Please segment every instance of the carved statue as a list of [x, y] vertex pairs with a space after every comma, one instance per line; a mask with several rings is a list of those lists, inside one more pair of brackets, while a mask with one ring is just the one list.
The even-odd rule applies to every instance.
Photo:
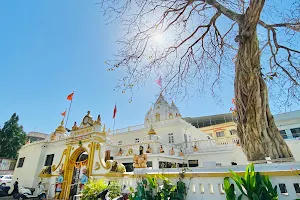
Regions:
[[173, 150], [173, 146], [172, 149], [170, 151], [170, 155], [174, 155], [175, 153], [174, 148]]
[[72, 131], [75, 131], [79, 129], [79, 127], [78, 127], [76, 122], [74, 122], [74, 124], [72, 128]]
[[90, 116], [90, 111], [87, 111], [87, 113], [83, 119], [82, 122], [83, 125], [93, 125], [94, 122], [91, 115]]
[[96, 125], [101, 125], [101, 117], [102, 116], [98, 115], [97, 120], [93, 123]]
[[56, 133], [54, 132], [51, 136], [50, 141], [54, 141], [56, 138]]
[[160, 147], [160, 153], [164, 153], [164, 151], [162, 145]]
[[140, 146], [139, 151], [140, 149], [140, 151], [139, 155], [135, 155], [134, 158], [134, 168], [147, 168], [147, 155], [143, 153], [143, 146]]
[[125, 166], [121, 163], [120, 164], [116, 161], [113, 161], [111, 170], [109, 171], [111, 172], [115, 172], [122, 173], [126, 172], [126, 170]]
[[149, 144], [148, 145], [146, 153], [151, 153], [152, 151], [152, 150]]
[[117, 156], [122, 156], [123, 152], [123, 151], [120, 147], [118, 154], [117, 152]]
[[160, 121], [160, 114], [158, 113], [156, 113], [155, 118], [156, 116], [156, 120], [157, 122]]
[[180, 151], [180, 156], [183, 157], [184, 157], [184, 153], [182, 152], [182, 148]]
[[171, 113], [169, 113], [169, 119], [173, 119], [173, 114]]
[[194, 152], [198, 152], [198, 148], [195, 144], [194, 147]]

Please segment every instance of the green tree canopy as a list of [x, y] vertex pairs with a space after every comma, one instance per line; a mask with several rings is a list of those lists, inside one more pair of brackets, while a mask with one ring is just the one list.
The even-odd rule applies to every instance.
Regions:
[[1, 129], [0, 127], [0, 157], [7, 158], [17, 158], [18, 154], [18, 150], [22, 147], [21, 146], [25, 144], [26, 140], [26, 135], [24, 131], [22, 126], [18, 124], [19, 119], [18, 114], [14, 113], [9, 120], [5, 122], [3, 128]]

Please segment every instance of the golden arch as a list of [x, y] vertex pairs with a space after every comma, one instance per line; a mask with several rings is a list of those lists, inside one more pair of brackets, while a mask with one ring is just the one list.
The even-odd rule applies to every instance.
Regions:
[[[70, 189], [70, 187], [72, 180], [73, 173], [75, 165], [77, 159], [82, 153], [86, 152], [89, 154], [88, 150], [84, 147], [79, 147], [73, 152], [68, 161], [66, 164], [66, 170], [64, 174], [65, 182], [64, 190], [62, 193], [64, 194], [62, 198], [65, 199], [69, 199]], [[88, 155], [88, 165], [86, 166], [89, 166], [90, 159], [90, 155]], [[88, 167], [88, 171], [90, 170]]]

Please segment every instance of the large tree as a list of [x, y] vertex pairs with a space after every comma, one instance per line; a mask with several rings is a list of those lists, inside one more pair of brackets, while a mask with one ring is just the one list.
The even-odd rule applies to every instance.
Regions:
[[[293, 158], [291, 152], [279, 132], [276, 126], [270, 110], [266, 80], [273, 80], [272, 84], [278, 83], [282, 90], [276, 90], [293, 98], [299, 103], [300, 96], [299, 87], [300, 74], [299, 61], [300, 52], [299, 47], [300, 15], [299, 2], [275, 0], [271, 1], [259, 0], [102, 0], [100, 4], [105, 14], [111, 18], [120, 19], [123, 26], [124, 36], [119, 41], [120, 47], [115, 60], [106, 62], [112, 65], [111, 70], [118, 68], [124, 68], [127, 72], [121, 81], [119, 86], [125, 90], [144, 83], [150, 78], [152, 73], [163, 74], [164, 84], [164, 90], [174, 92], [185, 92], [189, 86], [196, 85], [198, 91], [210, 85], [213, 91], [226, 74], [234, 76], [235, 103], [238, 120], [237, 128], [243, 150], [250, 161], [263, 160], [268, 156], [273, 159], [284, 158]], [[161, 34], [165, 35], [162, 43], [154, 43]], [[229, 67], [235, 65], [235, 70]]]
[[19, 118], [15, 112], [8, 121], [4, 123], [4, 125], [2, 129], [0, 129], [0, 157], [7, 158], [11, 158], [16, 159], [18, 155], [18, 151], [21, 147], [21, 146], [25, 144], [26, 140], [26, 135], [24, 131], [23, 132], [23, 127], [18, 124]]

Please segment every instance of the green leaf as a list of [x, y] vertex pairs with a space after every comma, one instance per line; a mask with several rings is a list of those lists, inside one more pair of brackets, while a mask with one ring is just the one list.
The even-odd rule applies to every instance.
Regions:
[[227, 189], [229, 189], [230, 185], [231, 185], [229, 181], [229, 177], [225, 177], [224, 180], [224, 187], [225, 191]]
[[241, 179], [234, 171], [230, 170], [229, 170], [232, 174], [234, 176], [230, 177], [235, 181], [236, 185], [242, 193], [246, 196], [247, 196], [242, 188], [243, 186], [243, 181]]

